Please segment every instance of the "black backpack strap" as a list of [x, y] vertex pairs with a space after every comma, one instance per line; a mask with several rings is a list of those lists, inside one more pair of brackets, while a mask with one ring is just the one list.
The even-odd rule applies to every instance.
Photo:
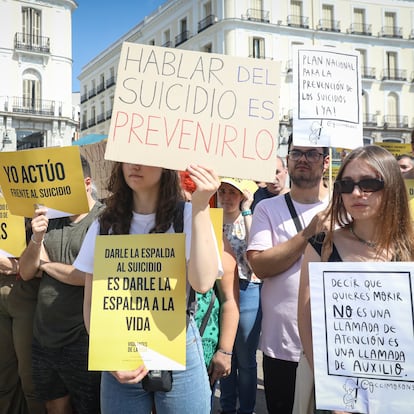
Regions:
[[285, 199], [292, 218], [296, 227], [298, 234], [302, 229], [302, 225], [298, 217], [298, 215], [294, 206], [289, 192], [285, 194]]
[[205, 330], [212, 311], [214, 306], [214, 303], [216, 298], [215, 289], [212, 289], [212, 292], [210, 302], [206, 312], [203, 318], [199, 328], [200, 336], [203, 336]]

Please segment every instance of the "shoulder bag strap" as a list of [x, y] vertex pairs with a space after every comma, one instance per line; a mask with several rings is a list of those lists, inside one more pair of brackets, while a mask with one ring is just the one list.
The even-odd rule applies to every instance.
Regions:
[[296, 227], [298, 233], [303, 229], [302, 226], [302, 225], [298, 217], [298, 215], [294, 206], [289, 192], [285, 194], [285, 199], [292, 218]]

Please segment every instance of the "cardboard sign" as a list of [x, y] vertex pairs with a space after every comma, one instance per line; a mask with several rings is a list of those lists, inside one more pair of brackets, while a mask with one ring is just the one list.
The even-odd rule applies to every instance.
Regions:
[[181, 233], [165, 233], [161, 234], [98, 236], [96, 240], [90, 328], [89, 370], [133, 370], [144, 364], [149, 369], [162, 370], [184, 370], [186, 361], [186, 280], [185, 235]]
[[0, 153], [0, 184], [9, 208], [12, 214], [31, 218], [37, 205], [42, 205], [48, 208], [47, 217], [55, 218], [75, 215], [85, 213], [89, 211], [79, 151], [79, 147], [55, 147], [47, 148], [32, 149], [14, 152]]
[[301, 146], [330, 147], [341, 147], [352, 149], [363, 145], [363, 130], [361, 98], [360, 60], [359, 53], [350, 51], [342, 52], [332, 48], [296, 46], [293, 49], [294, 88], [293, 129], [293, 144]]
[[391, 413], [408, 414], [412, 413], [414, 402], [414, 363], [413, 284], [414, 262], [339, 262], [335, 263], [309, 263], [315, 379], [316, 404], [319, 409], [375, 414], [387, 414]]
[[25, 248], [26, 244], [25, 228], [24, 217], [12, 215], [9, 210], [6, 201], [0, 193], [0, 255], [8, 257], [19, 257]]
[[105, 155], [105, 159], [156, 166], [184, 171], [188, 165], [194, 163], [213, 167], [218, 175], [265, 181], [272, 181], [274, 173], [274, 160], [278, 144], [278, 131], [280, 76], [280, 62], [259, 59], [239, 58], [223, 55], [159, 47], [125, 42], [122, 48], [118, 71], [113, 110]]

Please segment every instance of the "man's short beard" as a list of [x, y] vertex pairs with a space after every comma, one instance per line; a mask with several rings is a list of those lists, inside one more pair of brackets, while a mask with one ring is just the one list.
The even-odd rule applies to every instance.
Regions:
[[290, 177], [291, 181], [299, 188], [304, 189], [308, 189], [312, 188], [317, 187], [319, 186], [323, 176], [304, 177], [299, 174], [297, 175], [299, 176], [294, 176], [294, 175]]

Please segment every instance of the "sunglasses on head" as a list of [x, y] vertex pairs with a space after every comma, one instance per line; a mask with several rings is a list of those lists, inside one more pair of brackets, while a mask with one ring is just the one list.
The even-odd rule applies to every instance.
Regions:
[[355, 186], [359, 187], [360, 191], [368, 193], [380, 191], [384, 188], [384, 181], [380, 179], [372, 178], [364, 179], [357, 182], [350, 180], [339, 180], [334, 182], [334, 191], [340, 194], [344, 193], [349, 194], [353, 192]]

